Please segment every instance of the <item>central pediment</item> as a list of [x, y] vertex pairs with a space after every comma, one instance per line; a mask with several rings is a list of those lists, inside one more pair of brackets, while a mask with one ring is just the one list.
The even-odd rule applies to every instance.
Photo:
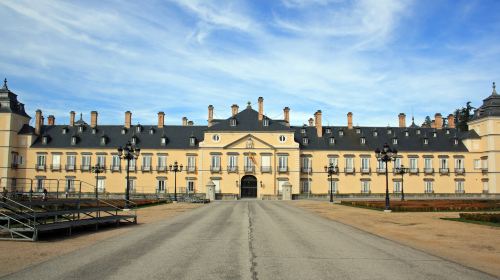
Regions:
[[248, 134], [230, 143], [223, 147], [225, 149], [275, 149], [275, 147], [252, 134]]

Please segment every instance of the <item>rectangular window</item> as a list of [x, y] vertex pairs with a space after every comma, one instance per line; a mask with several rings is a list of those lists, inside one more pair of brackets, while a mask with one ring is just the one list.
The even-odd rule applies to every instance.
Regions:
[[[129, 190], [131, 193], [136, 191], [136, 180], [134, 179], [129, 179]], [[127, 187], [125, 183], [125, 189], [126, 191], [126, 187]]]
[[98, 178], [97, 183], [98, 192], [104, 192], [105, 190], [105, 179], [103, 178]]
[[131, 159], [129, 163], [129, 171], [135, 171], [136, 169], [136, 159]]
[[150, 155], [143, 155], [142, 160], [142, 171], [151, 171], [152, 160], [152, 156]]
[[442, 158], [439, 160], [440, 164], [440, 168], [443, 169], [447, 169], [448, 167], [448, 159], [446, 158]]
[[418, 169], [418, 159], [416, 158], [410, 158], [409, 161], [409, 165], [410, 171]]
[[38, 154], [37, 157], [36, 169], [39, 170], [45, 170], [46, 160], [46, 155], [42, 154]]
[[377, 167], [378, 171], [384, 171], [385, 173], [385, 162], [384, 162], [381, 160], [377, 160]]
[[487, 170], [488, 168], [488, 163], [487, 159], [482, 159], [481, 162], [481, 167], [483, 170]]
[[329, 186], [328, 193], [329, 195], [332, 190], [335, 195], [338, 191], [338, 182], [333, 180], [329, 182]]
[[236, 172], [238, 170], [237, 167], [238, 166], [237, 163], [238, 156], [234, 155], [229, 155], [228, 160], [228, 172]]
[[278, 156], [278, 171], [281, 172], [287, 172], [288, 170], [288, 156], [284, 155], [280, 155], [282, 156]]
[[218, 155], [212, 155], [211, 158], [211, 171], [214, 172], [219, 172], [221, 169], [221, 157]]
[[474, 159], [474, 169], [478, 170], [481, 169], [481, 160], [479, 159]]
[[425, 181], [425, 193], [433, 193], [433, 182], [431, 181]]
[[402, 186], [400, 181], [395, 181], [393, 182], [394, 188], [394, 193], [400, 193], [401, 191], [401, 186]]
[[460, 158], [456, 158], [458, 159], [455, 159], [455, 168], [458, 169], [464, 169], [464, 159]]
[[76, 155], [67, 155], [67, 157], [66, 170], [71, 171], [75, 170], [76, 162]]
[[300, 193], [304, 194], [309, 193], [310, 193], [310, 181], [308, 180], [302, 180], [301, 182], [300, 189]]
[[370, 193], [370, 181], [361, 181], [361, 192], [364, 193]]
[[165, 193], [166, 191], [165, 184], [165, 180], [163, 179], [158, 179], [157, 184], [157, 192], [161, 193]]
[[187, 172], [195, 172], [196, 170], [196, 156], [187, 156]]
[[159, 155], [158, 158], [158, 163], [157, 170], [158, 172], [162, 172], [167, 171], [167, 156], [165, 155]]
[[74, 180], [73, 178], [67, 178], [66, 181], [65, 191], [69, 193], [75, 191]]
[[464, 181], [456, 181], [455, 184], [455, 192], [458, 193], [463, 193], [465, 192], [464, 185]]
[[112, 158], [112, 170], [115, 171], [119, 171], [120, 169], [120, 157], [117, 155], [113, 155]]
[[311, 173], [312, 171], [311, 164], [312, 166], [312, 158], [310, 157], [302, 157], [301, 160], [302, 172], [305, 173]]
[[53, 154], [52, 157], [52, 170], [60, 170], [61, 168], [60, 164], [61, 162], [61, 155], [57, 154]]
[[329, 166], [331, 163], [334, 167], [338, 167], [338, 158], [336, 157], [330, 157], [328, 158], [328, 162]]
[[105, 168], [106, 164], [105, 158], [106, 160], [106, 155], [97, 155], [97, 165], [101, 167], [101, 168]]
[[401, 166], [401, 162], [402, 162], [401, 158], [397, 157], [399, 158], [395, 158], [394, 163], [394, 168], [400, 168]]
[[38, 178], [36, 182], [36, 191], [38, 192], [42, 192], [44, 188], [44, 179], [40, 178]]
[[88, 171], [90, 170], [91, 160], [91, 155], [82, 155], [82, 159], [81, 168], [82, 171]]
[[434, 168], [432, 166], [432, 158], [424, 158], [424, 168], [426, 169], [430, 169]]
[[361, 158], [361, 172], [369, 172], [370, 168], [370, 158], [366, 157], [362, 157], [364, 158]]
[[245, 172], [253, 172], [254, 170], [254, 163], [251, 157], [249, 156], [244, 156], [244, 166]]

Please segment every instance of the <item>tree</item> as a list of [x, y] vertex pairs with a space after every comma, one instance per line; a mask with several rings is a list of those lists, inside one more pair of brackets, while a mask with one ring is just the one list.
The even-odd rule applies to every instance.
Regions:
[[469, 102], [467, 102], [465, 107], [459, 108], [455, 110], [455, 119], [456, 127], [461, 131], [468, 131], [468, 127], [467, 123], [471, 120], [472, 120], [473, 114], [470, 112], [475, 109], [476, 109], [469, 104], [471, 104], [470, 100]]
[[422, 125], [421, 126], [421, 127], [426, 128], [431, 128], [432, 124], [432, 122], [430, 116], [426, 116], [426, 117]]

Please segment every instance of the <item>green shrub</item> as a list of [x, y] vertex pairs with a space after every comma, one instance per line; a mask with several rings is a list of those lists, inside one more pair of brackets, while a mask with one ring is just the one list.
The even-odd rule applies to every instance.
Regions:
[[493, 214], [487, 213], [460, 213], [460, 218], [468, 220], [478, 221], [496, 223], [500, 223], [500, 213], [491, 213]]

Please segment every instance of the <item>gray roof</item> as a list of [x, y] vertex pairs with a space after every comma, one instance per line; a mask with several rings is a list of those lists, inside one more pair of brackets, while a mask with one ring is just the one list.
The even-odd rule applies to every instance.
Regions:
[[[291, 129], [287, 126], [285, 121], [281, 120], [273, 120], [264, 115], [269, 121], [269, 126], [263, 126], [262, 122], [258, 120], [258, 112], [254, 110], [249, 106], [246, 106], [248, 107], [234, 116], [227, 119], [216, 119], [212, 121], [212, 126], [207, 128], [208, 131], [246, 131], [251, 132], [256, 131], [260, 132], [265, 131], [291, 131]], [[236, 119], [236, 126], [231, 126], [230, 123], [231, 119]]]
[[12, 92], [8, 89], [7, 82], [5, 78], [4, 83], [2, 88], [0, 88], [0, 113], [13, 113], [21, 115], [30, 118], [30, 117], [25, 111], [24, 104], [18, 101], [17, 99], [17, 95]]
[[475, 112], [473, 117], [474, 119], [478, 119], [490, 116], [500, 116], [500, 95], [497, 94], [496, 89], [495, 83], [493, 83], [493, 88], [492, 93], [490, 96], [483, 100], [483, 102], [482, 106], [478, 108]]

